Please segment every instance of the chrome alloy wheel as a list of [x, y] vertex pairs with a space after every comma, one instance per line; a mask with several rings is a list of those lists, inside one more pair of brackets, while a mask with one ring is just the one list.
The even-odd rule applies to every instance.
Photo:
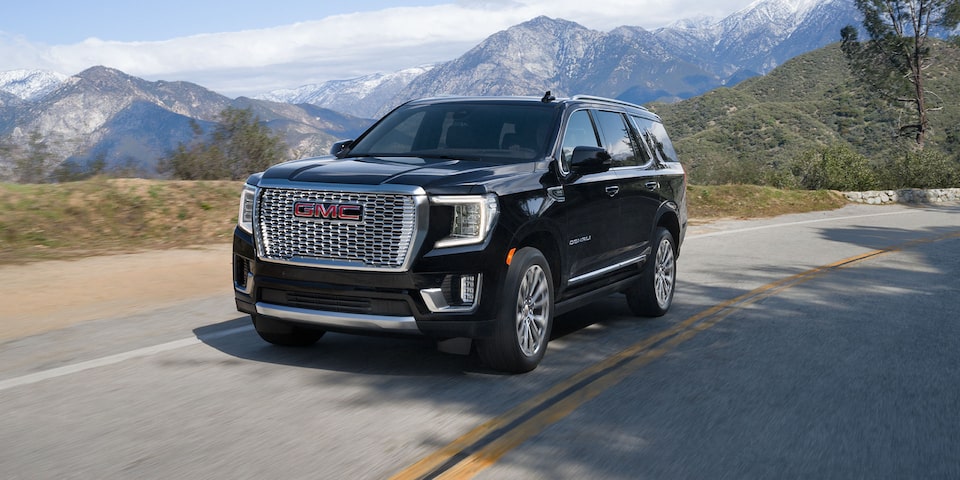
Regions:
[[665, 237], [660, 241], [655, 262], [654, 283], [656, 299], [659, 306], [664, 309], [668, 308], [672, 300], [672, 295], [676, 277], [676, 270], [675, 255], [670, 240]]
[[518, 345], [523, 355], [531, 357], [537, 354], [543, 347], [547, 340], [548, 323], [550, 316], [550, 289], [545, 272], [539, 265], [534, 264], [527, 269], [519, 286], [516, 309], [516, 330]]

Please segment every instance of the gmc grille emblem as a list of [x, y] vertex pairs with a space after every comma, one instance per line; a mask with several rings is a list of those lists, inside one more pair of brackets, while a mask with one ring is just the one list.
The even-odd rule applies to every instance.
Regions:
[[294, 202], [293, 209], [293, 216], [301, 218], [316, 218], [332, 220], [357, 221], [362, 221], [363, 208], [362, 205], [352, 204], [331, 204], [303, 201]]

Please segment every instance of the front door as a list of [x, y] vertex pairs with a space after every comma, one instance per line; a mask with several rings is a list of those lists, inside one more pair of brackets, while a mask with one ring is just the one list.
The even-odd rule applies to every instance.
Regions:
[[[618, 223], [620, 212], [620, 179], [614, 171], [608, 171], [580, 176], [571, 176], [563, 187], [565, 199], [561, 207], [564, 212], [566, 237], [563, 246], [567, 251], [567, 258], [570, 263], [570, 279], [583, 281], [591, 279], [591, 275], [614, 263], [620, 241]], [[589, 111], [581, 110], [573, 113], [569, 118], [562, 142], [562, 161], [566, 166], [575, 147], [582, 146], [599, 147], [600, 143], [597, 130]]]

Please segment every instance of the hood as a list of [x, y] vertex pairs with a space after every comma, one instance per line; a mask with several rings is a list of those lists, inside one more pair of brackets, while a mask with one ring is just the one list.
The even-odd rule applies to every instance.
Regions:
[[535, 172], [536, 163], [501, 164], [470, 160], [411, 157], [363, 157], [339, 159], [328, 156], [286, 162], [270, 168], [263, 175], [263, 180], [334, 184], [363, 185], [381, 185], [388, 184], [420, 186], [429, 191], [451, 189], [462, 191], [466, 188], [473, 189], [479, 185], [488, 186], [500, 179]]

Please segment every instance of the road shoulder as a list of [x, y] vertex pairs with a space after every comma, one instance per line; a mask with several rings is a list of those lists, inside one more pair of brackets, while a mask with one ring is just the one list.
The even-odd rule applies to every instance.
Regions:
[[0, 278], [6, 279], [3, 290], [6, 299], [0, 324], [0, 341], [43, 333], [91, 320], [131, 314], [146, 308], [154, 308], [188, 300], [222, 293], [225, 297], [231, 295], [231, 260], [229, 243], [186, 249], [163, 250], [129, 254], [102, 256], [63, 261], [47, 261], [24, 265], [0, 266]]

